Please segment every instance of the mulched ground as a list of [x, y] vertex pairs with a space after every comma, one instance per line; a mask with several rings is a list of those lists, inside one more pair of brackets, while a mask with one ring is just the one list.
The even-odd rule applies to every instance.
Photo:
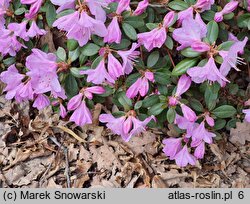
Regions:
[[222, 139], [209, 146], [205, 158], [194, 167], [179, 168], [162, 153], [162, 139], [174, 135], [174, 130], [170, 126], [162, 130], [149, 130], [140, 136], [134, 138], [128, 143], [123, 142], [119, 136], [114, 135], [103, 126], [99, 126], [98, 117], [102, 109], [100, 104], [96, 105], [94, 113], [94, 125], [89, 125], [82, 128], [77, 127], [68, 122], [60, 120], [58, 115], [52, 112], [51, 107], [39, 112], [26, 103], [19, 105], [5, 100], [4, 96], [0, 96], [0, 187], [28, 187], [63, 188], [68, 186], [76, 188], [88, 187], [92, 188], [103, 187], [143, 188], [148, 187], [158, 188], [171, 187], [191, 188], [198, 187], [246, 187], [250, 188], [250, 125], [243, 123], [238, 123], [236, 129], [231, 130], [231, 135], [225, 133]]

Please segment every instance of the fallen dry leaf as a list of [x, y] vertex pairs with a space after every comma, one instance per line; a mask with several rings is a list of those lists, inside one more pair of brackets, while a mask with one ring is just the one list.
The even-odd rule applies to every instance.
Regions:
[[245, 145], [246, 141], [250, 141], [250, 127], [249, 123], [245, 122], [242, 123], [238, 122], [236, 123], [236, 127], [235, 129], [231, 129], [230, 132], [230, 139], [229, 137], [230, 142], [231, 142], [236, 145], [241, 146], [241, 145]]

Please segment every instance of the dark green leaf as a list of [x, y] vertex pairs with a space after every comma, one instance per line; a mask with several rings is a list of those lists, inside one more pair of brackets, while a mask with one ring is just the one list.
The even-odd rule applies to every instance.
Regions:
[[86, 56], [92, 56], [98, 53], [98, 52], [100, 48], [99, 46], [93, 43], [88, 43], [88, 44], [82, 47], [81, 49], [81, 53]]
[[212, 112], [216, 117], [221, 118], [227, 118], [232, 117], [236, 114], [236, 110], [233, 106], [227, 105], [223, 105], [213, 110]]
[[176, 65], [172, 72], [172, 75], [177, 76], [179, 76], [185, 73], [186, 73], [187, 70], [192, 67], [196, 65], [199, 59], [200, 58], [187, 58], [183, 60]]
[[76, 80], [75, 77], [70, 74], [68, 74], [65, 79], [65, 88], [66, 94], [67, 94], [69, 98], [71, 98], [77, 94], [78, 92], [78, 85]]
[[127, 23], [123, 23], [122, 26], [122, 28], [126, 35], [128, 37], [132, 40], [135, 40], [133, 41], [137, 40], [137, 34], [135, 29], [131, 25]]
[[153, 52], [148, 56], [147, 61], [147, 65], [148, 67], [152, 67], [156, 64], [159, 59], [160, 55], [158, 51], [155, 51]]
[[210, 21], [207, 25], [207, 37], [210, 43], [213, 44], [217, 40], [219, 32], [219, 28], [218, 24], [214, 21]]

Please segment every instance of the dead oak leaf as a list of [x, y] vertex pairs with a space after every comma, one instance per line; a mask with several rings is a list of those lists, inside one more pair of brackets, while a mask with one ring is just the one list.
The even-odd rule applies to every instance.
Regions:
[[230, 130], [230, 136], [229, 141], [238, 146], [240, 146], [245, 145], [246, 141], [250, 141], [250, 127], [249, 123], [245, 122], [242, 123], [238, 122], [236, 124], [236, 128]]
[[144, 152], [153, 155], [157, 153], [159, 148], [155, 147], [156, 135], [150, 132], [144, 132], [140, 135], [132, 137], [130, 141], [126, 143], [120, 137], [116, 140], [119, 140], [117, 141], [125, 145], [132, 150], [132, 152], [136, 155], [138, 155]]

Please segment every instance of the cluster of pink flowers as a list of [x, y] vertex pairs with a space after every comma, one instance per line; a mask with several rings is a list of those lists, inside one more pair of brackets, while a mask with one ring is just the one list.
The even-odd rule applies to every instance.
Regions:
[[[203, 119], [200, 123], [195, 122], [199, 119], [193, 110], [184, 104], [180, 103], [181, 95], [188, 90], [191, 85], [191, 78], [185, 75], [182, 75], [179, 80], [177, 86], [176, 92], [173, 96], [169, 97], [169, 106], [175, 106], [178, 104], [180, 104], [183, 116], [177, 114], [175, 120], [175, 124], [181, 129], [186, 130], [186, 132], [183, 136], [183, 138], [176, 138], [166, 139], [162, 142], [165, 144], [164, 151], [166, 155], [170, 157], [171, 160], [175, 159], [177, 164], [182, 167], [187, 165], [188, 163], [194, 165], [197, 159], [203, 158], [205, 151], [205, 143], [211, 144], [213, 142], [212, 138], [215, 137], [215, 134], [208, 131], [205, 127], [205, 121], [209, 127], [214, 127], [214, 119], [210, 116], [208, 112], [202, 115]], [[194, 153], [194, 157], [188, 150], [188, 146], [190, 144], [191, 148], [195, 148]], [[184, 147], [182, 146], [184, 142]]]
[[[146, 18], [143, 14], [150, 5], [148, 0], [141, 0], [133, 11], [129, 0], [50, 0], [50, 5], [56, 5], [58, 17], [51, 26], [65, 33], [67, 39], [76, 41], [80, 47], [79, 52], [96, 39], [100, 39], [101, 43], [97, 45], [96, 58], [91, 57], [84, 61], [84, 69], [79, 70], [79, 78], [84, 79], [84, 83], [76, 84], [80, 87], [73, 96], [68, 97], [62, 72], [68, 74], [72, 61], [60, 60], [57, 54], [44, 52], [36, 48], [31, 49], [32, 53], [28, 52], [25, 63], [25, 71], [17, 64], [10, 65], [7, 70], [1, 73], [0, 80], [6, 84], [5, 91], [7, 100], [14, 99], [18, 102], [32, 100], [34, 107], [40, 110], [50, 105], [58, 106], [62, 118], [67, 118], [78, 126], [82, 126], [92, 123], [92, 115], [89, 103], [93, 101], [93, 99], [106, 93], [106, 87], [110, 87], [117, 93], [124, 92], [124, 100], [131, 102], [130, 107], [125, 107], [122, 116], [116, 117], [109, 113], [100, 115], [99, 121], [103, 123], [115, 134], [120, 135], [124, 141], [128, 142], [133, 136], [137, 136], [145, 130], [150, 122], [157, 122], [157, 118], [150, 113], [147, 106], [143, 107], [144, 121], [139, 117], [141, 113], [133, 105], [143, 106], [143, 102], [139, 105], [138, 100], [154, 95], [163, 95], [159, 89], [157, 79], [159, 75], [157, 68], [144, 65], [137, 63], [145, 60], [144, 51], [150, 52], [154, 49], [169, 49], [165, 42], [174, 40], [178, 44], [177, 48], [173, 45], [176, 52], [182, 52], [189, 49], [202, 59], [201, 63], [186, 70], [178, 80], [176, 89], [166, 97], [163, 106], [172, 110], [177, 110], [173, 119], [175, 125], [184, 132], [181, 138], [170, 138], [163, 140], [164, 147], [163, 151], [171, 160], [175, 160], [181, 168], [189, 164], [195, 165], [197, 160], [204, 157], [206, 144], [211, 144], [216, 135], [212, 130], [215, 125], [214, 116], [207, 110], [199, 115], [184, 101], [184, 94], [189, 91], [192, 84], [200, 84], [206, 82], [210, 84], [219, 83], [221, 87], [225, 87], [229, 82], [228, 75], [232, 68], [239, 71], [237, 64], [244, 64], [243, 59], [238, 56], [244, 54], [244, 48], [247, 44], [248, 38], [240, 40], [230, 32], [226, 42], [232, 43], [228, 48], [221, 48], [215, 37], [214, 40], [208, 39], [209, 27], [202, 18], [202, 13], [211, 10], [214, 0], [197, 0], [193, 5], [181, 11], [168, 10], [156, 24], [149, 31], [144, 28], [136, 28], [132, 26], [128, 32], [124, 32], [124, 19], [137, 17]], [[42, 0], [19, 0], [27, 9], [22, 20], [15, 20], [13, 11], [9, 10], [12, 0], [0, 0], [0, 53], [3, 58], [9, 55], [14, 57], [23, 48], [28, 48], [26, 43], [47, 33], [40, 25], [45, 20], [41, 14], [46, 1]], [[226, 19], [226, 15], [234, 11], [238, 8], [239, 1], [232, 0], [221, 9], [217, 9], [210, 22], [217, 25]], [[121, 45], [125, 34], [134, 36], [131, 44], [122, 49], [114, 48], [114, 45]], [[135, 73], [138, 75], [128, 88], [123, 84], [127, 76]], [[250, 109], [243, 110], [246, 122], [250, 122]], [[115, 5], [113, 12], [109, 12], [111, 5]], [[244, 106], [250, 106], [249, 100]], [[248, 10], [250, 10], [250, 2], [248, 1]], [[13, 18], [7, 22], [6, 18]], [[159, 59], [161, 54], [157, 53]], [[169, 89], [166, 84], [164, 88]], [[221, 62], [217, 63], [220, 57]]]

